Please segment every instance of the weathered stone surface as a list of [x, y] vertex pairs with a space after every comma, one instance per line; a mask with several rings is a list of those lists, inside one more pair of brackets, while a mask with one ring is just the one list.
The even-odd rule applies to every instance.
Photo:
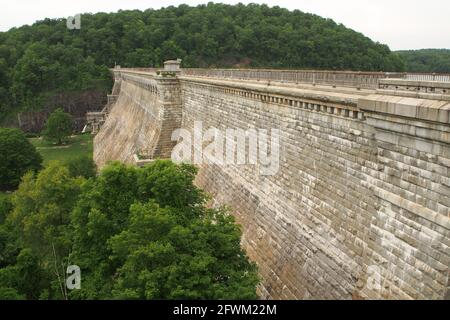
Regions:
[[[133, 155], [140, 149], [163, 150], [162, 156], [167, 157], [173, 145], [166, 134], [178, 126], [192, 130], [195, 121], [203, 121], [203, 128], [275, 128], [280, 129], [280, 169], [275, 176], [262, 176], [255, 165], [201, 165], [196, 183], [212, 194], [212, 205], [228, 204], [243, 227], [242, 243], [249, 255], [259, 266], [263, 281], [259, 289], [262, 298], [287, 299], [442, 299], [448, 294], [450, 253], [450, 157], [448, 107], [446, 102], [380, 94], [373, 91], [326, 89], [304, 85], [298, 86], [188, 77], [158, 83], [154, 78], [149, 85], [148, 74], [122, 71], [119, 97], [103, 127], [95, 139], [95, 159], [101, 166], [108, 160], [118, 159], [133, 163]], [[379, 280], [379, 287], [371, 285], [374, 280]]]
[[128, 163], [135, 163], [136, 156], [146, 159], [159, 158], [168, 158], [176, 142], [171, 141], [171, 135], [174, 130], [180, 127], [182, 114], [181, 105], [181, 92], [178, 80], [173, 77], [147, 76], [140, 78], [138, 72], [120, 76], [121, 72], [116, 71], [116, 81], [121, 81], [120, 90], [117, 90], [118, 96], [117, 100], [111, 108], [108, 119], [94, 139], [94, 160], [100, 168], [110, 160], [118, 160]]

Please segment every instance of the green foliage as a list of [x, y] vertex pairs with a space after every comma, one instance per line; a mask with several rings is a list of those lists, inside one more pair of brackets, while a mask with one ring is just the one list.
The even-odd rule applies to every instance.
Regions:
[[309, 68], [341, 70], [346, 69], [368, 71], [401, 71], [405, 68], [402, 59], [392, 53], [386, 45], [374, 42], [365, 36], [331, 20], [296, 10], [292, 11], [275, 6], [271, 8], [266, 5], [248, 4], [230, 5], [209, 3], [195, 7], [183, 5], [156, 10], [150, 9], [143, 11], [120, 11], [116, 13], [82, 14], [82, 30], [68, 30], [65, 19], [47, 19], [3, 33], [0, 39], [0, 117], [4, 117], [13, 110], [39, 110], [50, 97], [62, 92], [95, 88], [107, 90], [111, 84], [108, 69], [117, 63], [125, 67], [158, 67], [167, 59], [182, 58], [184, 67], [230, 67], [238, 65], [244, 66], [274, 68]]
[[15, 263], [16, 258], [18, 253], [20, 249], [17, 242], [17, 235], [10, 229], [8, 225], [3, 222], [0, 225], [0, 268], [2, 268]]
[[397, 52], [406, 62], [406, 70], [410, 72], [433, 73], [450, 73], [450, 49], [424, 49], [422, 50], [399, 51]]
[[0, 190], [11, 190], [16, 188], [19, 184], [20, 180], [25, 173], [30, 170], [38, 171], [41, 168], [42, 158], [33, 145], [26, 138], [22, 131], [16, 129], [4, 128], [0, 128]]
[[162, 161], [156, 161], [151, 165], [143, 168], [138, 178], [138, 185], [140, 197], [144, 200], [149, 198], [154, 199], [160, 206], [171, 206], [175, 208], [179, 208], [190, 207], [203, 202], [204, 196], [202, 192], [192, 184], [197, 172], [196, 168], [186, 164], [182, 164], [176, 167], [172, 162]]
[[12, 209], [12, 205], [9, 194], [4, 193], [0, 193], [0, 223], [1, 225], [4, 221], [7, 215], [11, 210]]
[[78, 199], [84, 179], [72, 177], [68, 169], [57, 162], [52, 162], [35, 177], [31, 172], [25, 175], [18, 189], [12, 196], [13, 208], [2, 227], [11, 232], [4, 235], [7, 241], [3, 246], [10, 247], [7, 252], [21, 252], [15, 259], [11, 259], [11, 254], [3, 259], [9, 261], [9, 265], [0, 270], [0, 274], [13, 275], [4, 279], [3, 283], [0, 276], [0, 286], [16, 288], [20, 294], [25, 294], [28, 299], [37, 299], [49, 295], [53, 298], [62, 298], [65, 294], [64, 290], [59, 289], [64, 282], [65, 267], [70, 259], [71, 245], [71, 239], [70, 214]]
[[16, 234], [10, 230], [6, 224], [2, 223], [0, 226], [0, 268], [7, 267], [7, 266], [15, 263], [17, 255], [20, 250], [19, 246], [17, 244]]
[[18, 250], [17, 246], [15, 242], [16, 238], [10, 227], [5, 224], [6, 217], [9, 215], [13, 208], [10, 197], [10, 195], [6, 194], [0, 193], [0, 268], [4, 267], [10, 264], [14, 263]]
[[19, 279], [17, 287], [18, 291], [24, 294], [29, 299], [38, 299], [42, 291], [45, 287], [46, 279], [47, 275], [44, 269], [40, 265], [40, 261], [38, 255], [32, 252], [32, 250], [27, 248], [22, 250], [18, 256], [16, 265], [12, 267], [17, 274], [17, 279]]
[[[39, 294], [45, 284], [45, 278], [46, 276], [44, 271], [39, 264], [39, 258], [29, 249], [23, 249], [18, 255], [16, 264], [0, 269], [0, 288], [4, 288], [4, 294], [11, 295], [13, 299], [20, 299], [22, 295], [29, 299], [39, 299]], [[16, 292], [16, 295], [11, 294]], [[5, 290], [7, 288], [10, 290]]]
[[46, 123], [45, 128], [42, 133], [43, 137], [47, 140], [55, 142], [59, 145], [64, 141], [71, 135], [72, 131], [72, 118], [70, 114], [66, 113], [61, 108], [57, 108], [53, 113], [51, 113]]
[[100, 87], [98, 77], [104, 78], [100, 81], [106, 81], [107, 74], [107, 68], [96, 65], [92, 57], [84, 56], [82, 49], [60, 43], [51, 44], [45, 39], [36, 39], [36, 42], [31, 43], [24, 51], [22, 56], [16, 62], [11, 82], [11, 95], [16, 103], [20, 105], [23, 110], [39, 110], [49, 98], [58, 93], [68, 91], [83, 90]]
[[67, 166], [71, 175], [71, 176], [76, 177], [80, 176], [88, 179], [96, 176], [96, 166], [91, 156], [86, 155], [82, 155], [75, 158], [69, 159], [65, 163]]
[[110, 239], [109, 244], [112, 249], [111, 260], [120, 262], [121, 266], [118, 270], [118, 278], [114, 286], [113, 295], [117, 298], [156, 299], [256, 299], [254, 287], [258, 281], [254, 266], [249, 264], [239, 245], [240, 233], [232, 218], [223, 212], [205, 210], [204, 215], [188, 219], [180, 219], [180, 212], [169, 207], [161, 208], [156, 202], [150, 201], [145, 204], [139, 203], [132, 205], [130, 212], [130, 222], [128, 228]]
[[18, 293], [19, 292], [15, 289], [14, 288], [0, 287], [0, 300], [25, 300], [25, 296]]
[[[54, 161], [35, 176], [31, 171], [25, 175], [18, 189], [12, 196], [10, 205], [4, 205], [8, 213], [0, 228], [0, 297], [12, 299], [112, 299], [116, 298], [137, 299], [253, 299], [257, 297], [255, 287], [259, 280], [255, 264], [251, 263], [240, 246], [241, 230], [225, 209], [211, 209], [205, 206], [206, 195], [192, 184], [197, 170], [191, 165], [177, 165], [169, 161], [157, 161], [143, 168], [130, 167], [116, 162], [105, 167], [98, 176], [85, 174], [86, 159], [63, 165]], [[69, 293], [64, 289], [65, 277], [65, 268], [69, 263], [80, 266], [82, 273], [82, 290], [75, 290]]]
[[62, 166], [57, 162], [51, 163], [34, 178], [31, 174], [26, 175], [12, 199], [14, 208], [8, 220], [15, 228], [18, 232], [21, 243], [25, 246], [33, 249], [43, 255], [50, 256], [56, 252], [60, 254], [64, 254], [68, 252], [70, 246], [66, 237], [69, 232], [70, 213], [78, 198], [83, 180], [78, 178], [73, 178], [66, 167]]
[[0, 115], [5, 115], [11, 110], [9, 110], [12, 100], [11, 93], [9, 89], [11, 85], [11, 70], [12, 66], [9, 66], [7, 61], [2, 57], [1, 44], [0, 47]]
[[2, 193], [0, 193], [0, 268], [4, 267], [14, 262], [17, 254], [17, 247], [15, 246], [14, 239], [15, 239], [14, 235], [5, 223], [6, 218], [12, 210], [13, 208], [10, 195]]

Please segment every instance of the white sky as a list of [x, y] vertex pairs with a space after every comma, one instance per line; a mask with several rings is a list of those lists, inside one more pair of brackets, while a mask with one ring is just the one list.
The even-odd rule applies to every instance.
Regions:
[[[291, 10], [296, 9], [330, 18], [366, 35], [372, 39], [389, 45], [391, 49], [450, 48], [450, 0], [301, 0], [231, 1], [223, 0], [218, 2], [233, 4], [240, 2], [245, 3], [265, 3], [271, 6], [277, 5]], [[206, 3], [209, 1], [183, 0], [70, 0], [3, 0], [0, 6], [0, 31], [6, 31], [13, 27], [31, 23], [46, 18], [64, 18], [79, 13], [114, 12], [120, 9], [138, 9], [157, 8], [184, 3], [191, 5]]]

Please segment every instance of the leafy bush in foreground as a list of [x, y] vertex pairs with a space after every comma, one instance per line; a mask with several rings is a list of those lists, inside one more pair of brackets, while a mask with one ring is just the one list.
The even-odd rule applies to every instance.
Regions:
[[[19, 188], [12, 196], [12, 209], [3, 224], [8, 233], [1, 237], [13, 250], [8, 264], [0, 268], [0, 295], [6, 298], [51, 299], [250, 299], [256, 298], [256, 286], [259, 281], [255, 264], [250, 262], [240, 245], [241, 230], [224, 208], [216, 209], [209, 208], [205, 205], [207, 198], [203, 192], [192, 184], [197, 170], [191, 165], [178, 165], [168, 161], [157, 161], [141, 169], [114, 162], [102, 170], [99, 175], [88, 180], [80, 175], [74, 176], [67, 167], [56, 162], [50, 164], [36, 176], [31, 173], [26, 174]], [[82, 275], [81, 289], [72, 291], [65, 289], [65, 269], [69, 265], [79, 265]]]

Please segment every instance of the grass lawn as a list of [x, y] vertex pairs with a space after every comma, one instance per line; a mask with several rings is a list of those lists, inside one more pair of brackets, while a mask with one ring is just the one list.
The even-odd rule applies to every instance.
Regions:
[[72, 136], [67, 144], [58, 146], [42, 139], [43, 138], [30, 138], [30, 142], [37, 148], [38, 152], [42, 155], [44, 162], [43, 164], [46, 165], [49, 161], [58, 160], [62, 162], [71, 159], [76, 158], [83, 155], [88, 155], [92, 157], [93, 149], [93, 136], [90, 134], [81, 134], [83, 135]]

